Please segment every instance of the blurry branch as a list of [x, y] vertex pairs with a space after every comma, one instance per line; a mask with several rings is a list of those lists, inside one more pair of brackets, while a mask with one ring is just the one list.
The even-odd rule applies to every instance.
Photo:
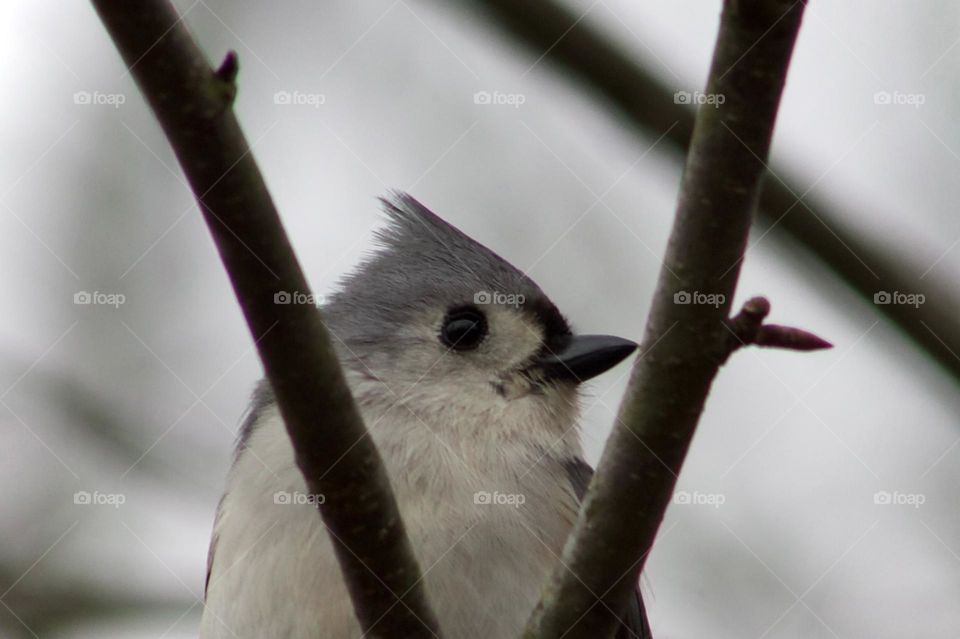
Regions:
[[217, 71], [212, 70], [172, 6], [165, 0], [92, 0], [96, 10], [159, 121], [194, 192], [233, 287], [273, 389], [309, 491], [325, 496], [319, 513], [330, 534], [358, 620], [365, 633], [376, 627], [372, 636], [435, 637], [440, 631], [421, 584], [421, 574], [410, 545], [382, 461], [364, 426], [319, 313], [311, 304], [275, 305], [275, 295], [284, 291], [310, 292], [251, 151], [231, 108], [236, 89], [237, 59], [231, 52]]
[[[83, 380], [71, 373], [43, 369], [38, 367], [32, 373], [37, 395], [49, 406], [56, 409], [62, 416], [62, 420], [71, 430], [83, 432], [83, 438], [97, 447], [96, 455], [124, 467], [136, 466], [138, 472], [152, 475], [162, 481], [167, 489], [176, 484], [192, 489], [189, 494], [194, 494], [199, 473], [192, 474], [183, 471], [184, 459], [192, 451], [181, 451], [176, 466], [163, 456], [143, 454], [149, 447], [151, 442], [143, 441], [142, 431], [131, 427], [131, 422], [121, 417], [123, 409], [85, 384]], [[197, 469], [201, 468], [199, 461], [194, 464]]]
[[[956, 380], [960, 382], [960, 326], [955, 319], [960, 300], [954, 287], [927, 274], [906, 256], [869, 238], [863, 230], [853, 228], [840, 221], [849, 217], [838, 206], [806, 194], [807, 188], [784, 167], [774, 165], [762, 190], [759, 205], [759, 224], [793, 240], [872, 305], [878, 291], [923, 293], [926, 301], [920, 308], [904, 304], [881, 304], [874, 307]], [[588, 88], [641, 131], [657, 137], [666, 131], [664, 140], [685, 153], [693, 131], [694, 109], [674, 102], [674, 93], [682, 87], [670, 87], [613, 44], [597, 28], [589, 26], [589, 18], [568, 9], [558, 0], [471, 0], [468, 4], [485, 15], [534, 56], [559, 67]]]
[[134, 589], [116, 590], [96, 582], [79, 582], [67, 571], [48, 572], [42, 580], [19, 580], [24, 568], [0, 565], [0, 586], [4, 590], [16, 583], [12, 590], [3, 596], [0, 608], [0, 627], [25, 628], [34, 636], [50, 636], [76, 629], [82, 623], [103, 623], [126, 618], [178, 618], [191, 608], [202, 609], [194, 598], [159, 598], [154, 595], [136, 593]]
[[[615, 620], [608, 611], [623, 611], [632, 593], [671, 497], [712, 381], [732, 348], [730, 336], [740, 331], [746, 338], [762, 334], [762, 320], [769, 306], [765, 300], [752, 300], [737, 318], [727, 318], [740, 268], [727, 272], [730, 265], [740, 263], [745, 250], [789, 62], [805, 5], [797, 0], [726, 0], [705, 94], [726, 97], [718, 107], [699, 109], [685, 166], [674, 223], [643, 339], [642, 354], [635, 363], [624, 400], [562, 557], [528, 623], [525, 636], [531, 639], [611, 637]], [[719, 305], [676, 303], [685, 290], [713, 294]], [[782, 329], [773, 334], [796, 334], [797, 329]]]
[[[60, 414], [60, 422], [73, 432], [82, 431], [84, 441], [90, 441], [97, 449], [96, 454], [117, 464], [129, 466], [136, 463], [138, 470], [159, 477], [165, 482], [173, 482], [195, 488], [196, 478], [183, 473], [182, 467], [175, 467], [159, 456], [142, 454], [151, 444], [140, 440], [141, 433], [131, 427], [131, 423], [118, 415], [122, 414], [121, 407], [99, 393], [76, 374], [38, 365], [18, 386], [25, 393], [40, 398], [45, 407], [55, 410]], [[15, 379], [17, 375], [30, 368], [32, 362], [16, 355], [6, 353], [0, 355], [0, 370], [10, 379]]]

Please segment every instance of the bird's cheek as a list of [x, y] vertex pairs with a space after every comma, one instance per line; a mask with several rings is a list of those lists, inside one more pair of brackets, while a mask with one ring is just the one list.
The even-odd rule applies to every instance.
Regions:
[[528, 378], [520, 374], [513, 373], [500, 376], [492, 385], [499, 396], [507, 400], [514, 400], [528, 395], [536, 390], [535, 385]]

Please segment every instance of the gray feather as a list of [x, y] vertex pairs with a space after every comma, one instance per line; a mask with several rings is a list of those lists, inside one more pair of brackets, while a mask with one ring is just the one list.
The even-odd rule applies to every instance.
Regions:
[[273, 390], [268, 380], [264, 378], [257, 383], [252, 394], [250, 404], [240, 427], [237, 440], [235, 456], [238, 456], [247, 443], [255, 427], [266, 410], [275, 403]]
[[[388, 220], [387, 227], [376, 234], [380, 248], [341, 282], [339, 289], [322, 310], [326, 322], [354, 351], [362, 354], [366, 347], [384, 350], [384, 336], [396, 334], [395, 326], [411, 319], [424, 308], [442, 304], [451, 306], [472, 304], [476, 294], [483, 291], [522, 295], [525, 300], [520, 311], [533, 315], [545, 328], [548, 337], [561, 337], [570, 334], [569, 325], [554, 305], [534, 282], [503, 258], [437, 216], [411, 196], [399, 192], [382, 201]], [[406, 346], [398, 339], [386, 347], [401, 350]]]

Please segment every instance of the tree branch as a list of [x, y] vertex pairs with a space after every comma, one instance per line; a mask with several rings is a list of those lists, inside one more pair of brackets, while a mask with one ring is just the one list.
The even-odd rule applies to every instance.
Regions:
[[[608, 611], [624, 611], [668, 505], [710, 387], [722, 361], [729, 355], [731, 327], [747, 327], [744, 336], [759, 334], [769, 304], [755, 300], [737, 320], [727, 318], [740, 269], [726, 273], [731, 264], [739, 264], [745, 250], [789, 62], [805, 4], [794, 0], [725, 0], [706, 94], [725, 97], [721, 104], [700, 106], [683, 177], [674, 225], [644, 335], [641, 357], [636, 361], [620, 411], [563, 556], [527, 626], [525, 637], [541, 639], [610, 637], [615, 622]], [[690, 290], [710, 297], [708, 304], [686, 297]]]
[[[784, 167], [772, 166], [770, 172], [777, 179], [768, 179], [761, 192], [758, 224], [772, 229], [780, 239], [786, 238], [819, 260], [849, 287], [897, 327], [948, 374], [960, 383], [960, 337], [954, 309], [960, 308], [960, 300], [953, 285], [924, 272], [925, 268], [910, 261], [910, 255], [892, 253], [889, 247], [873, 239], [862, 229], [854, 229], [842, 220], [852, 217], [827, 202], [806, 194], [807, 188]], [[633, 60], [586, 20], [555, 0], [474, 0], [471, 4], [537, 58], [543, 55], [545, 62], [553, 63], [590, 89], [639, 130], [658, 136], [666, 132], [664, 139], [680, 152], [686, 152], [694, 127], [694, 110], [673, 100], [678, 87], [669, 87]], [[880, 291], [922, 294], [926, 302], [918, 307], [906, 304], [878, 304], [874, 299]]]
[[231, 53], [214, 73], [170, 4], [164, 0], [92, 0], [96, 10], [164, 130], [195, 195], [222, 260], [272, 386], [309, 491], [325, 496], [319, 513], [328, 529], [360, 625], [374, 636], [435, 637], [440, 630], [422, 587], [421, 573], [409, 543], [381, 458], [366, 430], [343, 375], [320, 314], [312, 304], [275, 304], [275, 295], [283, 291], [309, 294], [309, 288], [231, 106], [235, 95], [236, 57]]

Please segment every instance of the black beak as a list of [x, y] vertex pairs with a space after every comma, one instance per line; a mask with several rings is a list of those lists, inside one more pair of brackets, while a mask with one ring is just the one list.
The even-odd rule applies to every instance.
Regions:
[[571, 336], [559, 351], [549, 353], [539, 358], [534, 364], [533, 368], [538, 369], [544, 380], [565, 380], [579, 383], [590, 379], [608, 370], [629, 356], [638, 346], [635, 342], [618, 337], [602, 335]]

